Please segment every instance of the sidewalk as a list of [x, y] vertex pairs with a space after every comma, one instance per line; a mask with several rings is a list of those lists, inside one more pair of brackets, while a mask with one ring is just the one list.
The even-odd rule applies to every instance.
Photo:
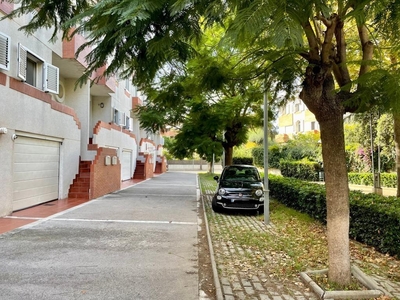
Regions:
[[[211, 206], [211, 201], [214, 191], [214, 187], [210, 185], [207, 189], [206, 193], [201, 196], [206, 209], [209, 222], [213, 249], [215, 256], [215, 261], [219, 276], [217, 286], [220, 285], [220, 290], [217, 294], [217, 300], [251, 299], [266, 300], [314, 300], [319, 299], [301, 280], [299, 276], [291, 278], [279, 278], [270, 272], [268, 265], [270, 260], [278, 254], [264, 253], [248, 247], [241, 247], [228, 233], [233, 230], [241, 230], [250, 240], [260, 238], [266, 235], [273, 241], [275, 236], [279, 235], [273, 225], [265, 225], [256, 215], [228, 213], [224, 214], [213, 213]], [[394, 282], [383, 276], [371, 275], [370, 277], [385, 294], [381, 299], [400, 299], [400, 282]], [[285, 254], [286, 249], [282, 249], [282, 253], [279, 253], [283, 261], [288, 258]], [[394, 192], [384, 188], [385, 194]], [[351, 186], [352, 189], [362, 189], [358, 186]], [[378, 267], [371, 263], [371, 269]], [[352, 263], [358, 264], [357, 260], [353, 260]]]

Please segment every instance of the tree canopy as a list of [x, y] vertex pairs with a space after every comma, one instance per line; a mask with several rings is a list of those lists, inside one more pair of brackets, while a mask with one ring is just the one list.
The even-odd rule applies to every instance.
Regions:
[[213, 155], [220, 155], [223, 147], [225, 154], [225, 164], [231, 164], [233, 147], [246, 142], [248, 130], [262, 124], [261, 116], [262, 112], [261, 106], [263, 97], [260, 80], [250, 78], [247, 70], [252, 68], [240, 68], [236, 67], [241, 54], [231, 48], [226, 48], [219, 44], [219, 37], [222, 33], [221, 29], [216, 28], [203, 36], [202, 43], [194, 47], [197, 53], [196, 57], [189, 59], [185, 67], [179, 74], [169, 73], [164, 76], [159, 76], [154, 84], [144, 86], [144, 90], [147, 96], [147, 104], [136, 109], [141, 126], [153, 131], [164, 131], [166, 126], [177, 127], [179, 132], [176, 136], [171, 151], [178, 158], [190, 157], [195, 152], [211, 161]]

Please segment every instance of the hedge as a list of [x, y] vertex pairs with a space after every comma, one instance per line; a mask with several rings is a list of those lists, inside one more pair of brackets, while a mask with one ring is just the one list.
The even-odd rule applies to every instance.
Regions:
[[240, 164], [249, 165], [253, 165], [253, 158], [245, 157], [233, 157], [233, 164]]
[[[353, 184], [364, 185], [373, 186], [373, 177], [372, 173], [356, 173], [350, 172], [352, 173], [348, 173], [348, 175], [349, 183]], [[395, 173], [380, 173], [381, 182], [381, 186], [384, 187], [396, 188], [397, 186], [397, 174]]]
[[321, 170], [321, 166], [316, 162], [312, 162], [305, 159], [298, 161], [287, 160], [281, 159], [280, 162], [280, 170], [282, 175], [286, 177], [290, 177], [304, 180], [309, 181], [319, 181], [319, 171]]
[[[375, 247], [378, 251], [392, 255], [400, 258], [400, 199], [393, 197], [386, 197], [373, 194], [364, 194], [358, 191], [350, 191], [349, 199], [350, 203], [350, 228], [349, 233], [351, 238], [365, 244]], [[269, 182], [270, 196], [287, 206], [307, 214], [320, 221], [326, 224], [326, 194], [324, 186], [316, 183], [312, 183], [292, 178], [286, 178], [281, 176], [269, 175]]]

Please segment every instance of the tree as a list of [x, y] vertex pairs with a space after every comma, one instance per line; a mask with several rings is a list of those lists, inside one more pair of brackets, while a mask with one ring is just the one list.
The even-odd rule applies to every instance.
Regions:
[[[123, 66], [124, 74], [135, 74], [137, 82], [152, 80], [158, 71], [169, 61], [170, 70], [181, 67], [178, 61], [185, 60], [194, 52], [189, 42], [200, 35], [200, 20], [207, 24], [229, 20], [226, 41], [234, 41], [247, 55], [243, 62], [252, 61], [258, 68], [254, 75], [273, 80], [276, 84], [272, 85], [276, 90], [285, 89], [289, 94], [294, 91], [300, 77], [302, 81], [300, 97], [319, 122], [321, 131], [322, 151], [326, 181], [329, 269], [329, 279], [339, 284], [346, 285], [350, 283], [349, 224], [349, 214], [348, 183], [344, 145], [343, 115], [347, 112], [365, 111], [380, 101], [387, 101], [378, 93], [383, 66], [373, 60], [381, 38], [377, 25], [391, 30], [393, 40], [398, 40], [398, 30], [392, 30], [395, 26], [385, 26], [389, 21], [398, 22], [399, 1], [387, 0], [337, 0], [333, 1], [317, 0], [304, 1], [294, 0], [283, 2], [279, 0], [234, 0], [218, 1], [206, 0], [190, 1], [180, 0], [170, 1], [154, 0], [141, 2], [126, 0], [109, 0], [96, 2], [93, 7], [65, 22], [66, 27], [78, 26], [78, 30], [86, 30], [90, 32], [88, 45], [98, 45], [88, 57], [89, 61], [88, 73], [107, 63], [107, 59], [111, 59], [106, 74], [111, 74]], [[22, 0], [23, 7], [30, 7], [33, 13], [44, 4], [37, 0]], [[66, 20], [60, 17], [35, 23], [37, 27], [60, 20]], [[71, 16], [70, 12], [58, 8], [50, 14]], [[46, 0], [45, 3], [57, 2]], [[394, 129], [399, 133], [399, 126]], [[81, 20], [89, 21], [81, 24]]]
[[[382, 67], [374, 59], [375, 50], [381, 37], [373, 26], [377, 15], [386, 12], [387, 6], [394, 1], [304, 1], [295, 0], [288, 2], [255, 0], [250, 2], [244, 1], [228, 1], [231, 6], [231, 10], [236, 12], [228, 29], [228, 38], [242, 44], [246, 41], [258, 46], [269, 45], [270, 50], [261, 55], [259, 50], [255, 59], [266, 62], [264, 70], [291, 89], [296, 83], [298, 78], [302, 78], [300, 97], [315, 116], [320, 125], [323, 157], [326, 183], [329, 268], [328, 276], [331, 280], [342, 285], [349, 285], [351, 277], [349, 247], [349, 214], [348, 183], [344, 142], [343, 115], [348, 112], [365, 111], [380, 101], [385, 101], [381, 94], [377, 93], [378, 87], [382, 83], [375, 79], [381, 79]], [[350, 55], [352, 60], [347, 60]], [[358, 71], [354, 72], [356, 66]]]
[[152, 131], [163, 131], [166, 126], [179, 126], [179, 132], [175, 137], [171, 151], [176, 157], [181, 158], [192, 156], [195, 152], [211, 161], [214, 154], [220, 155], [223, 147], [225, 156], [225, 165], [231, 165], [233, 158], [233, 148], [246, 142], [249, 129], [262, 125], [260, 121], [262, 96], [259, 80], [247, 80], [248, 73], [246, 68], [234, 68], [238, 60], [238, 55], [233, 49], [221, 47], [219, 43], [219, 35], [223, 32], [215, 28], [211, 31], [207, 31], [199, 45], [194, 47], [199, 55], [188, 61], [186, 67], [178, 74], [168, 74], [161, 77], [154, 84], [142, 86], [148, 97], [146, 106], [138, 107], [136, 111], [142, 127]]

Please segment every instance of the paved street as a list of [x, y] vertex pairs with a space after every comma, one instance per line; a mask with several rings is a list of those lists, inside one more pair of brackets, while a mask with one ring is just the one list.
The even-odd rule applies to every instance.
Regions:
[[170, 299], [199, 299], [198, 285], [197, 246], [198, 219], [197, 215], [196, 173], [170, 172], [121, 191], [113, 193], [25, 226], [0, 236], [0, 298], [9, 300], [38, 299]]

